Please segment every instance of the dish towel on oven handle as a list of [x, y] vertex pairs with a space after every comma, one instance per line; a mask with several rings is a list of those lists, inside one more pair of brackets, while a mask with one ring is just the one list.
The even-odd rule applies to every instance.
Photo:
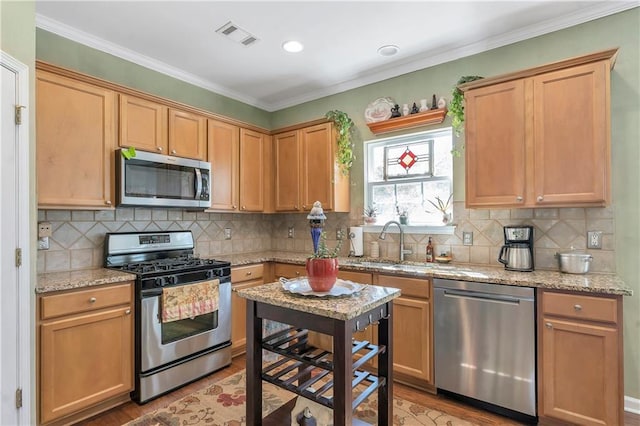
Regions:
[[215, 279], [208, 281], [171, 287], [164, 287], [162, 295], [162, 317], [160, 321], [164, 323], [191, 318], [218, 310], [219, 294], [219, 280]]

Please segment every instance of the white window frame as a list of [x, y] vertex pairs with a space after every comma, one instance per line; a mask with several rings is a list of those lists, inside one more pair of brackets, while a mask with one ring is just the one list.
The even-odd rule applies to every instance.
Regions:
[[[369, 152], [372, 145], [385, 145], [390, 143], [397, 144], [407, 143], [408, 144], [437, 137], [443, 133], [450, 132], [453, 143], [452, 127], [447, 127], [434, 130], [425, 131], [379, 139], [364, 141], [364, 198], [365, 206], [369, 205], [371, 197], [371, 192], [373, 187], [383, 183], [369, 183]], [[417, 234], [441, 234], [450, 235], [454, 233], [455, 229], [455, 224], [445, 225], [434, 225], [412, 224], [409, 217], [409, 223], [403, 226], [405, 232], [409, 232]], [[422, 182], [444, 180], [448, 179], [440, 176], [427, 177], [429, 178], [417, 177], [407, 178], [401, 183]], [[385, 223], [377, 223], [372, 225], [364, 225], [364, 232], [379, 232]], [[450, 178], [452, 194], [453, 192], [453, 170]], [[388, 230], [393, 233], [398, 232], [397, 227], [392, 227]], [[385, 185], [392, 183], [397, 184], [396, 179], [392, 179], [385, 183]], [[431, 156], [435, 155], [432, 151]]]

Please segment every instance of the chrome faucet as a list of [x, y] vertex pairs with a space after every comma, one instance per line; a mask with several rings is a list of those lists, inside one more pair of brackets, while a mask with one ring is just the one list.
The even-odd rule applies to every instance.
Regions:
[[378, 238], [384, 240], [385, 240], [387, 231], [390, 225], [394, 224], [398, 226], [400, 235], [399, 249], [400, 257], [400, 261], [404, 261], [404, 254], [412, 254], [412, 250], [404, 250], [404, 232], [402, 227], [400, 223], [396, 221], [389, 221], [384, 225], [382, 230]]

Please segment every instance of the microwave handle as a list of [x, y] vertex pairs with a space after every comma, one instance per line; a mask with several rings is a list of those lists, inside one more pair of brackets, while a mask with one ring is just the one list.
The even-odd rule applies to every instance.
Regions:
[[195, 198], [196, 200], [200, 199], [200, 198], [202, 191], [202, 176], [201, 171], [199, 168], [195, 168], [196, 180], [196, 189]]

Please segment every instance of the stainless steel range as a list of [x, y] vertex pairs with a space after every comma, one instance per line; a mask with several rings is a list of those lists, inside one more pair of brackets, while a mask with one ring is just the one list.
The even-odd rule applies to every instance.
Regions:
[[[104, 244], [105, 267], [136, 273], [135, 328], [135, 389], [131, 396], [135, 401], [142, 403], [231, 364], [231, 294], [230, 263], [209, 259], [194, 258], [194, 241], [191, 231], [165, 231], [163, 232], [107, 233]], [[217, 310], [183, 318], [167, 320], [163, 305], [166, 296], [181, 286], [193, 286], [192, 289], [199, 289], [200, 285], [211, 286], [217, 297]]]

